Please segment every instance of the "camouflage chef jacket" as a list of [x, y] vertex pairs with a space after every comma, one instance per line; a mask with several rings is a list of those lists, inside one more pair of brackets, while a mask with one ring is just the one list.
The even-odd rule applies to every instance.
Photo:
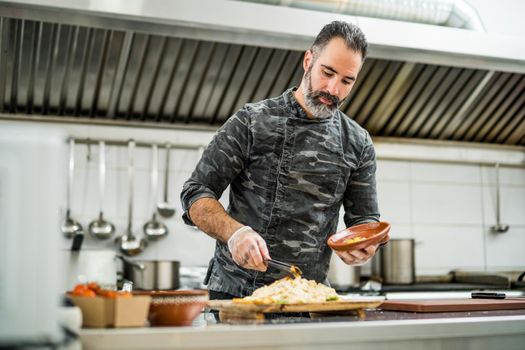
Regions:
[[[183, 187], [181, 198], [184, 211], [183, 218], [186, 223], [193, 225], [187, 211], [196, 200], [207, 197], [218, 199], [226, 188], [230, 185], [228, 213], [242, 224], [251, 226], [266, 241], [271, 257], [299, 266], [305, 278], [325, 283], [332, 251], [326, 244], [326, 239], [336, 231], [341, 203], [345, 209], [344, 221], [347, 226], [379, 220], [376, 195], [375, 174], [376, 167], [374, 147], [368, 132], [338, 110], [331, 118], [320, 120], [309, 120], [293, 95], [294, 89], [289, 89], [280, 96], [255, 103], [247, 104], [229, 119], [219, 130], [203, 154], [194, 171]], [[217, 241], [214, 256], [210, 263], [206, 280], [209, 289], [239, 296], [249, 295], [257, 288], [283, 276], [271, 268], [264, 273], [242, 268], [235, 263], [225, 243]]]

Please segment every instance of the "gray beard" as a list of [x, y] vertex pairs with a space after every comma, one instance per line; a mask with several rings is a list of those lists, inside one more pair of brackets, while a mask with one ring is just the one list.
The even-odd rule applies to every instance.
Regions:
[[305, 90], [303, 93], [306, 107], [312, 115], [312, 119], [322, 120], [327, 119], [333, 116], [334, 112], [338, 109], [339, 104], [328, 105], [324, 104], [319, 101], [314, 97], [314, 92], [311, 83], [311, 67], [305, 74]]

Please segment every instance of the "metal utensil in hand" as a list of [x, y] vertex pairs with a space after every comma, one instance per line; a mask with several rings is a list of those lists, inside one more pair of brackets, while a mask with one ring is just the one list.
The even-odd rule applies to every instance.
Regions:
[[297, 266], [273, 259], [265, 259], [265, 263], [269, 266], [273, 267], [277, 269], [293, 275], [295, 277], [300, 277], [302, 274], [302, 272]]

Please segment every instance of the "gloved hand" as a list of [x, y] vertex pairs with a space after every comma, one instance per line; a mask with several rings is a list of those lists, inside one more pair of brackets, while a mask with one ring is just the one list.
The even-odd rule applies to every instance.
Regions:
[[379, 245], [380, 244], [375, 244], [362, 249], [346, 251], [334, 251], [346, 264], [355, 266], [359, 266], [364, 264], [373, 257]]
[[232, 234], [227, 243], [229, 250], [232, 255], [234, 261], [239, 265], [244, 268], [266, 272], [267, 267], [264, 261], [264, 258], [269, 259], [270, 257], [266, 243], [262, 237], [249, 226], [243, 226]]

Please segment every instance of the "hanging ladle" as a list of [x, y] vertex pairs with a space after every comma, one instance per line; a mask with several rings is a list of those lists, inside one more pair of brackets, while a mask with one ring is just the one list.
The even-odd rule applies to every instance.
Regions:
[[133, 154], [135, 146], [135, 142], [131, 139], [128, 144], [128, 157], [129, 161], [128, 170], [129, 192], [128, 222], [127, 230], [126, 234], [118, 238], [117, 237], [117, 242], [120, 246], [120, 249], [122, 253], [128, 256], [133, 256], [137, 255], [142, 252], [147, 245], [147, 241], [143, 239], [138, 239], [133, 235], [132, 230], [133, 192], [133, 173], [134, 169], [133, 160]]
[[144, 224], [143, 229], [145, 235], [147, 239], [155, 240], [163, 237], [168, 234], [168, 229], [165, 224], [157, 220], [157, 214], [155, 205], [156, 205], [158, 181], [158, 147], [154, 144], [152, 147], [152, 158], [151, 181], [151, 196], [152, 200], [150, 202], [153, 208], [153, 212], [151, 220]]
[[157, 208], [158, 212], [162, 217], [167, 218], [171, 218], [175, 213], [175, 209], [173, 205], [168, 201], [168, 190], [170, 162], [170, 151], [171, 145], [168, 143], [166, 146], [166, 167], [165, 171], [164, 194], [164, 201], [157, 204]]
[[496, 177], [496, 225], [495, 225], [491, 227], [491, 231], [494, 233], [504, 233], [508, 231], [509, 227], [509, 226], [501, 223], [500, 212], [501, 212], [500, 201], [500, 191], [499, 170], [499, 163], [495, 163]]
[[70, 214], [71, 209], [71, 198], [73, 190], [73, 186], [74, 170], [75, 163], [74, 154], [75, 142], [72, 137], [69, 141], [69, 160], [67, 192], [67, 200], [66, 216], [65, 220], [61, 226], [61, 230], [65, 237], [73, 239], [72, 250], [80, 250], [83, 240], [84, 233], [81, 224], [72, 218]]
[[105, 176], [106, 172], [105, 149], [105, 142], [100, 140], [99, 145], [99, 207], [100, 209], [98, 218], [92, 221], [89, 226], [89, 233], [94, 237], [98, 239], [108, 239], [114, 234], [115, 230], [115, 226], [111, 223], [107, 221], [103, 217], [103, 206], [105, 190]]

